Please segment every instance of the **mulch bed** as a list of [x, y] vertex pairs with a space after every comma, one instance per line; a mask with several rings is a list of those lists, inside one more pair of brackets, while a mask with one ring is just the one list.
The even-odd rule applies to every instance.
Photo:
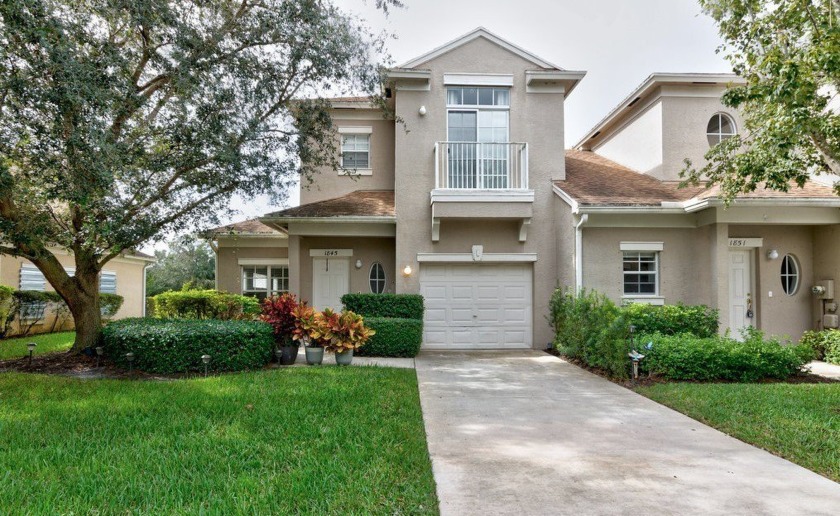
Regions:
[[[611, 377], [607, 371], [600, 368], [592, 367], [580, 360], [562, 355], [553, 348], [544, 350], [549, 354], [559, 357], [566, 361], [583, 369], [608, 379], [612, 382], [630, 389], [634, 389], [638, 387], [645, 387], [657, 384], [670, 383], [740, 383], [735, 381], [721, 380], [707, 382], [683, 380], [670, 380], [656, 376], [649, 377], [644, 375], [636, 381]], [[771, 384], [775, 383], [798, 384], [827, 384], [840, 383], [840, 379], [834, 379], [821, 376], [810, 373], [801, 373], [783, 380], [770, 378], [751, 383]]]

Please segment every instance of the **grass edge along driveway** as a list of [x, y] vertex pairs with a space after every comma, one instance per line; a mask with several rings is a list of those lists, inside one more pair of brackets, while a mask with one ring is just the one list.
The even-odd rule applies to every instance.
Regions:
[[81, 380], [61, 377], [8, 373], [0, 374], [0, 474], [4, 481], [0, 496], [0, 513], [286, 513], [354, 513], [437, 514], [437, 504], [414, 370], [371, 367], [315, 367], [284, 369], [174, 381]]
[[818, 473], [840, 483], [840, 383], [803, 384], [769, 383], [681, 383], [675, 382], [636, 388], [637, 392], [743, 441], [761, 448]]

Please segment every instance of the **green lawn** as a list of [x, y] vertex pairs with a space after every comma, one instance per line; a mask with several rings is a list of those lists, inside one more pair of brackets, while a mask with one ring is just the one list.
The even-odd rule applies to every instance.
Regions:
[[673, 408], [739, 439], [757, 446], [821, 474], [835, 481], [840, 481], [840, 384], [713, 384], [667, 383], [637, 389], [638, 392], [656, 401]]
[[64, 351], [70, 349], [73, 343], [75, 336], [75, 332], [71, 331], [69, 332], [63, 332], [47, 334], [42, 334], [19, 338], [13, 338], [0, 340], [0, 360], [4, 360], [28, 356], [27, 343], [36, 341], [37, 345], [34, 355], [58, 351]]
[[83, 380], [12, 373], [0, 374], [0, 514], [176, 513], [238, 514], [330, 513], [433, 514], [438, 511], [414, 371], [366, 367], [323, 367], [286, 369], [174, 381]]

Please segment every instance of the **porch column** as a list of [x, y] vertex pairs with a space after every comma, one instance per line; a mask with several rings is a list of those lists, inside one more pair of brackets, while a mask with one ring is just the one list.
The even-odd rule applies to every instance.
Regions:
[[712, 285], [711, 290], [711, 306], [719, 310], [720, 318], [719, 332], [721, 336], [729, 327], [729, 261], [728, 224], [714, 224], [710, 238], [710, 243], [709, 247]]
[[289, 257], [289, 287], [290, 293], [300, 296], [301, 277], [300, 256], [300, 236], [294, 235], [289, 235]]

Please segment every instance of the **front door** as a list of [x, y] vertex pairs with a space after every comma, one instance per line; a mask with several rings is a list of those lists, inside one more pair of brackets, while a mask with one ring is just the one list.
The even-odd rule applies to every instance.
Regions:
[[349, 292], [349, 258], [327, 258], [313, 258], [313, 306], [319, 310], [330, 308], [337, 312], [342, 310], [341, 297]]
[[753, 250], [729, 250], [729, 325], [731, 336], [738, 340], [742, 340], [741, 332], [744, 328], [754, 326], [755, 317], [753, 300], [752, 271], [752, 264]]

